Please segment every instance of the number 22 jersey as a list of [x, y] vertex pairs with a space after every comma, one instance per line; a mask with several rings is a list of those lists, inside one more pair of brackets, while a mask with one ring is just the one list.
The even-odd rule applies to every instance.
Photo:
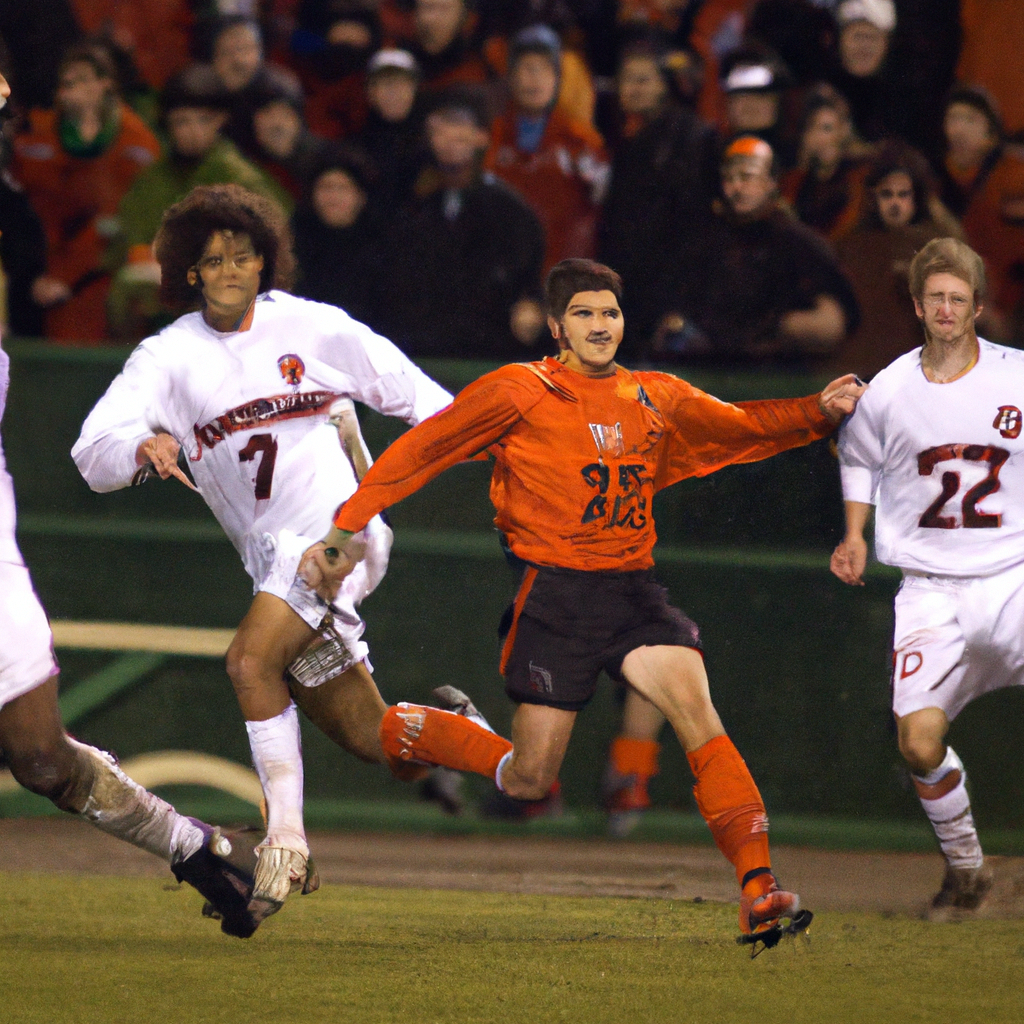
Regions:
[[979, 360], [967, 374], [949, 383], [930, 383], [921, 366], [921, 348], [905, 354], [879, 373], [840, 432], [839, 452], [844, 500], [875, 504], [875, 541], [878, 560], [910, 572], [964, 577], [989, 575], [1024, 562], [1024, 438], [1021, 431], [1024, 406], [1024, 353], [979, 339]]

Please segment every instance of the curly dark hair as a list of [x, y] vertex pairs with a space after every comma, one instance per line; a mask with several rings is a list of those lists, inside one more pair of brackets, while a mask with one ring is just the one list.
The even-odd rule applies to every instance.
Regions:
[[264, 263], [260, 278], [260, 293], [275, 288], [287, 290], [293, 281], [295, 266], [290, 230], [284, 213], [275, 202], [235, 184], [196, 186], [188, 195], [165, 211], [154, 244], [155, 254], [161, 268], [160, 298], [173, 308], [196, 308], [202, 305], [202, 284], [190, 285], [186, 276], [200, 259], [211, 236], [219, 230], [247, 234]]

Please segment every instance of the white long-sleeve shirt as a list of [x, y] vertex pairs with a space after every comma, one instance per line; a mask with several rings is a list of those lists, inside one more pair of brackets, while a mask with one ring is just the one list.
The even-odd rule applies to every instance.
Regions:
[[140, 443], [157, 432], [167, 432], [181, 444], [200, 492], [240, 554], [247, 571], [257, 582], [266, 568], [265, 533], [275, 537], [282, 528], [315, 539], [327, 532], [335, 508], [356, 489], [355, 474], [328, 419], [332, 404], [345, 397], [414, 425], [449, 404], [452, 397], [422, 372], [392, 344], [335, 307], [274, 291], [258, 297], [251, 326], [247, 331], [217, 332], [197, 312], [186, 315], [139, 345], [86, 420], [71, 455], [93, 490], [108, 491], [128, 486], [137, 470], [136, 451]]
[[1021, 430], [1024, 407], [1024, 353], [979, 339], [979, 362], [959, 380], [940, 384], [928, 381], [921, 366], [921, 348], [904, 354], [876, 376], [839, 433], [839, 452], [844, 500], [875, 504], [875, 543], [878, 560], [911, 572], [965, 577], [989, 575], [1024, 562], [1024, 437]]
[[[6, 468], [6, 463], [1, 440], [0, 442], [0, 561], [22, 564], [22, 559], [16, 543], [15, 533], [16, 523], [16, 512], [13, 482]], [[0, 422], [3, 417], [9, 384], [9, 356], [0, 348]]]

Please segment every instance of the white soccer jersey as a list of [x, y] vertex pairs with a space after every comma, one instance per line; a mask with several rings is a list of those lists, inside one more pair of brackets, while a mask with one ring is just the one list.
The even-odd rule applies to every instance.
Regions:
[[267, 533], [276, 539], [281, 529], [316, 539], [326, 534], [336, 507], [356, 489], [355, 475], [328, 417], [332, 403], [348, 397], [413, 425], [449, 404], [452, 398], [389, 342], [335, 307], [273, 291], [257, 298], [251, 328], [240, 332], [218, 332], [209, 327], [199, 312], [188, 314], [138, 346], [87, 419], [71, 455], [93, 490], [108, 491], [128, 486], [138, 468], [134, 457], [139, 444], [154, 433], [167, 432], [181, 443], [200, 492], [240, 554], [248, 572], [258, 584], [268, 569]]
[[1024, 562], [1024, 439], [1021, 435], [1024, 404], [1024, 353], [981, 340], [978, 363], [960, 379], [940, 384], [927, 381], [921, 366], [921, 348], [902, 356], [877, 375], [840, 432], [839, 451], [844, 499], [875, 504], [875, 541], [878, 560], [907, 571], [960, 577], [989, 575]]
[[[15, 537], [16, 515], [13, 482], [6, 468], [6, 463], [1, 440], [0, 443], [0, 561], [21, 563], [21, 557], [17, 547]], [[4, 413], [9, 383], [9, 356], [0, 348], [0, 422]]]

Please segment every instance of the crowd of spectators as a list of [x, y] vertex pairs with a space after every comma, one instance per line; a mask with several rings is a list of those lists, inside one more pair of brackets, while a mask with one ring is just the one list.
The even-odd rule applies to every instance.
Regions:
[[547, 351], [541, 280], [551, 265], [568, 256], [595, 256], [621, 271], [625, 282], [626, 362], [829, 366], [870, 375], [920, 340], [905, 279], [912, 254], [932, 236], [961, 236], [984, 256], [990, 287], [981, 330], [991, 339], [1024, 346], [1024, 114], [1024, 21], [1012, 0], [115, 0], [0, 0], [3, 64], [15, 92], [4, 127], [4, 169], [0, 187], [0, 243], [8, 332], [87, 346], [137, 340], [168, 322], [151, 247], [163, 210], [197, 184], [234, 182], [272, 198], [292, 216], [300, 294], [348, 309], [412, 355], [513, 360]]

